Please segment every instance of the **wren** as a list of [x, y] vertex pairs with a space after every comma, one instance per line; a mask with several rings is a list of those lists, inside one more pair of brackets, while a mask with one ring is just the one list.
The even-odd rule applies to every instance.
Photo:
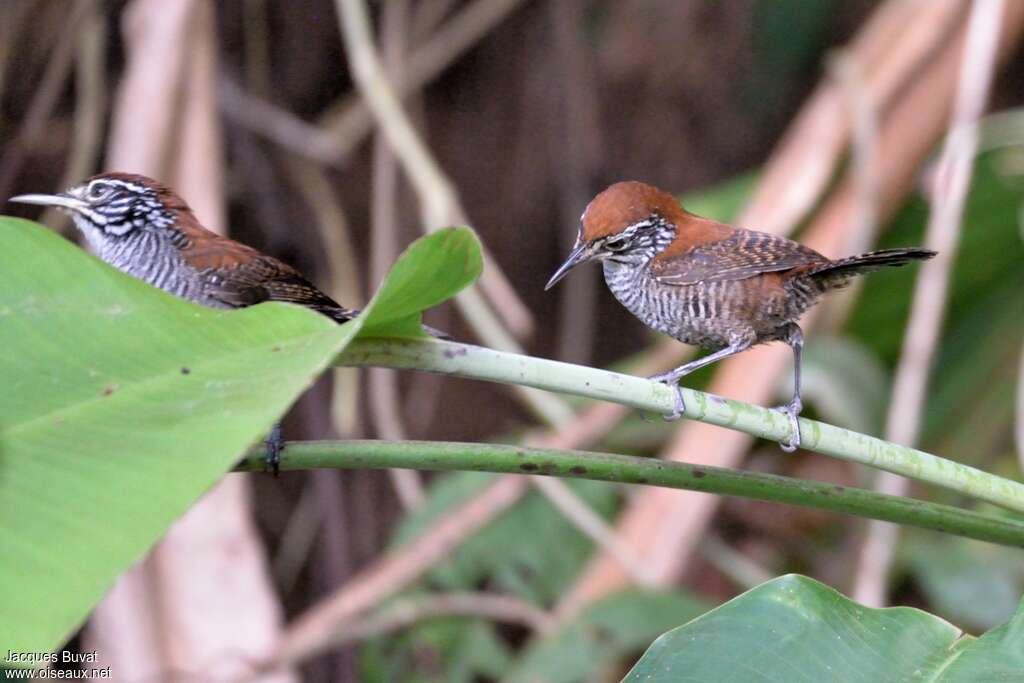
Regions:
[[678, 380], [695, 370], [764, 342], [781, 341], [791, 346], [794, 358], [794, 392], [789, 403], [781, 408], [792, 424], [790, 441], [780, 444], [785, 451], [793, 451], [802, 443], [797, 418], [802, 409], [800, 379], [803, 338], [797, 319], [827, 292], [847, 285], [851, 277], [882, 268], [932, 258], [936, 252], [919, 248], [888, 249], [832, 260], [805, 246], [781, 236], [744, 229], [706, 219], [686, 211], [672, 195], [639, 181], [618, 182], [597, 195], [586, 208], [574, 249], [544, 287], [548, 290], [575, 266], [588, 261], [601, 261], [607, 285], [619, 302], [646, 325], [684, 343], [712, 350], [708, 355], [652, 378], [673, 387], [675, 410], [667, 419], [678, 419], [686, 410]]

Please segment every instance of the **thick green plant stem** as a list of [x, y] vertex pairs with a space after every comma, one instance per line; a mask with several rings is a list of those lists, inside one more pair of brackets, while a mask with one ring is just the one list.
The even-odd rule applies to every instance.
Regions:
[[[767, 474], [662, 461], [658, 459], [578, 451], [564, 451], [489, 444], [439, 442], [356, 440], [352, 441], [295, 442], [287, 445], [282, 456], [281, 469], [337, 468], [348, 469], [408, 468], [439, 471], [462, 470], [502, 473], [539, 474], [635, 484], [647, 484], [798, 505], [904, 524], [1006, 545], [1024, 547], [1024, 521], [986, 515], [949, 506], [860, 489]], [[263, 450], [254, 450], [236, 469], [257, 472], [264, 467]]]
[[[622, 404], [650, 412], [671, 413], [673, 402], [671, 392], [665, 385], [642, 378], [544, 359], [507, 353], [465, 344], [435, 340], [366, 339], [354, 341], [335, 363], [344, 366], [374, 366], [439, 373], [480, 380], [517, 384]], [[823, 423], [801, 418], [800, 425], [803, 448], [841, 459], [866, 465], [939, 486], [1024, 513], [1024, 484], [1004, 478], [918, 450]], [[788, 419], [781, 412], [684, 388], [687, 418], [737, 430], [773, 441], [787, 441], [790, 435]]]

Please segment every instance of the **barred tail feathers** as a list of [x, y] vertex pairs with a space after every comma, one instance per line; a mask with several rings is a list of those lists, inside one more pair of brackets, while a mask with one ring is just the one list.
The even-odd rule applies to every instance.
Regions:
[[876, 251], [828, 262], [815, 268], [806, 274], [815, 279], [834, 280], [843, 281], [854, 275], [858, 275], [888, 267], [895, 267], [902, 266], [914, 261], [930, 259], [936, 255], [935, 251], [919, 248], [901, 248]]

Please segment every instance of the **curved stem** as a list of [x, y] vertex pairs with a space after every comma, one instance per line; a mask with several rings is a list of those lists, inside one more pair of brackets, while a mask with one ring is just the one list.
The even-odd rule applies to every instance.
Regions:
[[[672, 393], [665, 385], [642, 378], [459, 343], [429, 340], [364, 339], [355, 341], [336, 359], [336, 364], [346, 366], [377, 366], [439, 373], [480, 380], [524, 385], [544, 390], [578, 395], [618, 403], [642, 410], [667, 414], [673, 410]], [[803, 448], [848, 461], [858, 463], [943, 487], [1016, 511], [1024, 512], [1024, 484], [1004, 478], [918, 450], [801, 417], [799, 421]], [[725, 427], [777, 442], [787, 441], [790, 436], [789, 421], [782, 412], [683, 388], [687, 418]]]
[[[648, 458], [579, 451], [566, 451], [488, 444], [440, 442], [355, 440], [289, 443], [282, 454], [281, 469], [335, 468], [346, 469], [411, 468], [436, 471], [463, 470], [502, 473], [537, 474], [636, 484], [645, 484], [714, 493], [803, 506], [894, 522], [1012, 546], [1024, 547], [1024, 521], [986, 515], [945, 505], [878, 493], [872, 491], [761, 473], [691, 465]], [[255, 450], [236, 469], [256, 472], [264, 467], [262, 450]]]

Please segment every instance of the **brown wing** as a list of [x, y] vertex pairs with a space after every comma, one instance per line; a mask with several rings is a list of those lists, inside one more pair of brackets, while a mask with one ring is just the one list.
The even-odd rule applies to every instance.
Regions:
[[654, 276], [660, 283], [672, 285], [687, 285], [703, 282], [742, 280], [762, 273], [788, 270], [800, 266], [829, 261], [825, 257], [813, 250], [789, 239], [771, 234], [739, 229], [734, 229], [729, 235], [721, 239], [696, 245], [676, 254], [664, 254], [656, 258], [651, 266]]
[[227, 305], [234, 307], [244, 307], [267, 301], [277, 301], [298, 304], [316, 311], [341, 323], [354, 317], [359, 312], [342, 307], [290, 267], [274, 258], [260, 254], [248, 260], [205, 271], [209, 295]]
[[355, 317], [359, 312], [344, 308], [317, 288], [287, 264], [243, 244], [210, 232], [197, 223], [190, 213], [179, 218], [179, 225], [186, 242], [182, 249], [185, 259], [204, 277], [207, 296], [231, 307], [245, 307], [268, 301], [278, 301], [298, 304], [316, 311], [340, 323]]

